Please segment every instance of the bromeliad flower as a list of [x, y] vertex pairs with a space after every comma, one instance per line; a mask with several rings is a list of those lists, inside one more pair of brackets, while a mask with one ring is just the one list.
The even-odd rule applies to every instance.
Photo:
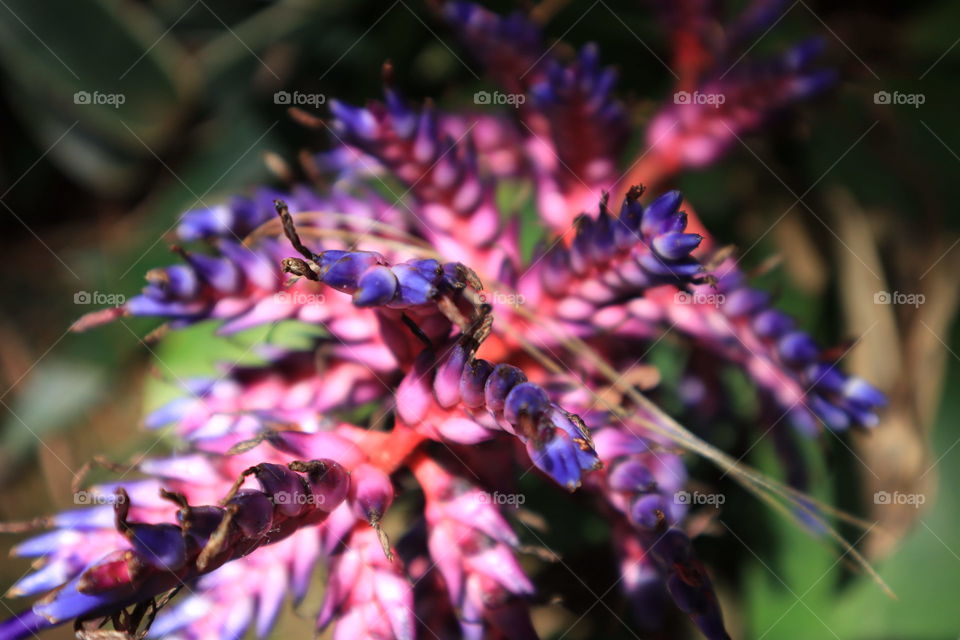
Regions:
[[[721, 70], [737, 41], [768, 14], [754, 7], [720, 42], [702, 40], [712, 18], [683, 2], [688, 18], [667, 17], [674, 38], [699, 44], [683, 61], [680, 91], [722, 95], [724, 103], [669, 101], [647, 128], [643, 162], [623, 164], [632, 118], [615, 93], [616, 76], [591, 44], [564, 61], [524, 16], [500, 17], [478, 6], [455, 1], [443, 14], [517, 108], [510, 118], [498, 111], [450, 112], [431, 102], [419, 106], [403, 97], [387, 66], [384, 100], [361, 107], [332, 100], [326, 125], [335, 148], [305, 159], [307, 176], [326, 175], [325, 186], [298, 184], [279, 190], [263, 188], [212, 208], [187, 212], [177, 227], [181, 263], [148, 272], [145, 290], [121, 307], [94, 312], [77, 322], [78, 331], [127, 316], [158, 317], [172, 329], [213, 321], [221, 334], [289, 320], [316, 329], [310, 346], [258, 345], [261, 364], [224, 366], [218, 378], [188, 381], [184, 396], [151, 413], [148, 427], [171, 425], [180, 453], [134, 464], [142, 477], [92, 489], [97, 505], [34, 522], [50, 530], [17, 546], [17, 555], [42, 559], [9, 595], [45, 595], [28, 610], [0, 625], [0, 639], [20, 638], [69, 620], [86, 629], [110, 619], [118, 630], [179, 638], [240, 637], [250, 625], [266, 636], [288, 594], [300, 602], [317, 562], [327, 564], [326, 592], [316, 628], [333, 628], [334, 638], [534, 638], [529, 608], [541, 588], [516, 518], [495, 497], [518, 494], [517, 482], [536, 476], [564, 491], [575, 491], [607, 521], [624, 588], [644, 632], [660, 627], [668, 597], [711, 639], [728, 638], [712, 580], [693, 548], [688, 522], [686, 451], [706, 456], [763, 499], [789, 505], [807, 522], [832, 533], [821, 506], [792, 487], [756, 473], [681, 427], [643, 393], [656, 383], [633, 375], [650, 347], [669, 331], [686, 340], [709, 368], [739, 366], [759, 389], [764, 409], [759, 426], [782, 435], [781, 416], [803, 436], [875, 425], [883, 396], [864, 381], [845, 375], [767, 294], [753, 287], [730, 253], [719, 250], [680, 193], [659, 188], [680, 169], [715, 161], [740, 134], [758, 127], [774, 110], [823, 86], [826, 76], [812, 69], [814, 49], [804, 44], [769, 64], [748, 63], [729, 75]], [[503, 186], [526, 181], [544, 234], [531, 256], [525, 256], [518, 217], [503, 205]], [[801, 484], [795, 449], [781, 446], [792, 483]], [[643, 187], [622, 185], [622, 170], [655, 186], [649, 199]], [[399, 183], [405, 197], [390, 203], [381, 194]], [[719, 394], [709, 381], [699, 380], [699, 398]]]

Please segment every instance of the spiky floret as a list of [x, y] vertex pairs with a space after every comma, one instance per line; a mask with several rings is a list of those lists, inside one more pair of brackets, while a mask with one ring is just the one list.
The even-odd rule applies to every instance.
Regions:
[[422, 455], [410, 465], [426, 497], [425, 515], [429, 530], [427, 543], [431, 559], [442, 575], [450, 601], [459, 618], [462, 638], [478, 639], [489, 636], [491, 632], [514, 638], [536, 638], [529, 616], [525, 599], [534, 593], [534, 588], [514, 555], [520, 542], [504, 518], [493, 496], [472, 484], [466, 477], [456, 475], [437, 462]]
[[[78, 552], [89, 556], [84, 562], [72, 565], [62, 545], [50, 550], [54, 556], [50, 566], [58, 566], [56, 578], [66, 581], [59, 589], [33, 606], [31, 613], [5, 625], [5, 638], [26, 637], [37, 630], [72, 620], [112, 615], [128, 606], [142, 603], [192, 582], [231, 561], [241, 558], [261, 547], [283, 540], [302, 528], [317, 525], [346, 498], [350, 485], [349, 474], [332, 459], [284, 464], [262, 463], [249, 468], [240, 477], [254, 476], [261, 489], [241, 489], [239, 480], [218, 505], [191, 505], [184, 494], [163, 491], [162, 496], [177, 506], [174, 522], [145, 522], [131, 519], [131, 495], [120, 485], [113, 498], [114, 525], [117, 535], [112, 537], [102, 531], [96, 536], [84, 532], [98, 528], [92, 513], [78, 514], [73, 527], [62, 515], [59, 521], [61, 536], [72, 529], [88, 543], [93, 540], [111, 543], [99, 548], [79, 547]], [[17, 588], [22, 592], [34, 591], [46, 580], [45, 588], [55, 586], [49, 571], [35, 573]], [[49, 534], [20, 546], [19, 553], [30, 555], [50, 542]], [[99, 510], [109, 517], [109, 508]]]
[[871, 427], [877, 424], [877, 410], [886, 403], [883, 394], [858, 377], [847, 375], [790, 316], [772, 306], [772, 298], [768, 293], [750, 286], [746, 277], [731, 257], [712, 270], [711, 283], [689, 284], [685, 291], [674, 289], [623, 304], [619, 308], [631, 319], [615, 328], [614, 332], [623, 337], [655, 338], [665, 325], [692, 338], [695, 345], [742, 367], [763, 392], [774, 408], [774, 426], [783, 421], [807, 435], [814, 435], [823, 428], [842, 431], [852, 427]]

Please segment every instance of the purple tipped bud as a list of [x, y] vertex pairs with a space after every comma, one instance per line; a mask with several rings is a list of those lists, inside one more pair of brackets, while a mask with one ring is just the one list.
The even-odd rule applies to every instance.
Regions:
[[425, 106], [421, 113], [412, 151], [413, 158], [420, 164], [429, 165], [433, 163], [440, 150], [437, 137], [437, 121], [434, 110], [428, 106]]
[[398, 293], [396, 302], [406, 306], [415, 306], [425, 304], [431, 301], [436, 294], [436, 289], [432, 280], [425, 277], [422, 270], [409, 264], [393, 265], [392, 269], [398, 281]]
[[403, 139], [409, 139], [415, 131], [417, 120], [416, 114], [408, 107], [398, 92], [388, 86], [385, 90], [385, 101], [391, 119], [391, 123], [396, 134]]
[[688, 222], [688, 217], [686, 213], [681, 211], [671, 217], [665, 225], [664, 231], [665, 233], [674, 232], [682, 232], [686, 229]]
[[593, 441], [586, 426], [578, 416], [568, 413], [556, 405], [551, 405], [548, 411], [549, 422], [552, 426], [565, 432], [573, 442], [578, 463], [582, 470], [594, 470], [600, 468], [602, 465], [595, 449]]
[[623, 240], [617, 243], [623, 248], [631, 246], [637, 242], [644, 213], [644, 208], [638, 199], [639, 191], [631, 191], [624, 200], [621, 209], [619, 220], [622, 227], [630, 233], [623, 235]]
[[291, 463], [292, 468], [305, 474], [306, 481], [312, 496], [312, 501], [318, 509], [328, 513], [332, 511], [344, 501], [349, 493], [350, 481], [350, 474], [338, 463], [329, 459], [322, 459], [299, 464]]
[[181, 568], [186, 562], [186, 545], [180, 528], [171, 524], [131, 524], [128, 535], [134, 548], [142, 560], [159, 569], [175, 571]]
[[850, 424], [850, 417], [844, 410], [830, 403], [818, 396], [808, 396], [806, 400], [809, 406], [826, 426], [834, 430], [839, 431], [847, 429]]
[[485, 396], [485, 403], [489, 411], [496, 413], [503, 411], [505, 399], [513, 387], [521, 383], [526, 382], [527, 378], [520, 369], [511, 365], [501, 364], [495, 367], [486, 381], [484, 390]]
[[199, 290], [199, 281], [195, 270], [185, 265], [173, 265], [162, 269], [151, 270], [147, 273], [146, 278], [150, 284], [158, 288], [165, 298], [189, 300], [196, 296]]
[[650, 492], [656, 487], [656, 481], [651, 471], [640, 460], [628, 458], [611, 469], [608, 476], [608, 484], [613, 491], [637, 492]]
[[847, 378], [839, 369], [837, 365], [817, 362], [811, 365], [805, 370], [804, 375], [806, 384], [814, 386], [818, 391], [822, 391], [830, 393], [842, 393], [844, 386], [847, 382]]
[[202, 254], [193, 253], [187, 254], [186, 258], [197, 272], [201, 280], [206, 282], [216, 290], [226, 293], [236, 293], [240, 289], [242, 282], [241, 276], [236, 265], [229, 260], [207, 256]]
[[741, 317], [754, 314], [768, 304], [770, 299], [769, 295], [765, 292], [754, 289], [746, 288], [741, 288], [734, 291], [728, 295], [722, 308], [723, 312], [730, 317]]
[[666, 505], [662, 496], [657, 493], [640, 495], [632, 504], [630, 510], [630, 515], [631, 521], [643, 528], [652, 529], [656, 528], [660, 523], [664, 521], [667, 511]]
[[669, 221], [672, 216], [677, 212], [682, 200], [682, 194], [678, 191], [671, 191], [662, 195], [647, 206], [643, 214], [640, 229], [643, 235], [650, 237], [658, 235], [663, 232], [664, 227]]
[[593, 225], [593, 231], [591, 235], [591, 240], [593, 247], [592, 258], [595, 263], [604, 263], [610, 259], [616, 247], [614, 232], [614, 228], [609, 214], [604, 207]]
[[809, 335], [801, 331], [794, 331], [784, 336], [778, 343], [778, 348], [781, 356], [789, 362], [796, 363], [806, 363], [814, 360], [819, 356], [819, 351], [815, 342]]
[[577, 232], [575, 237], [569, 250], [570, 256], [570, 265], [574, 273], [581, 275], [585, 274], [591, 268], [593, 261], [593, 242], [594, 222], [585, 216], [581, 216], [576, 222]]
[[843, 389], [843, 394], [851, 401], [866, 407], [886, 406], [886, 398], [883, 393], [862, 379], [857, 377], [850, 377], [846, 382]]
[[465, 365], [462, 371], [460, 382], [460, 394], [464, 405], [472, 409], [479, 408], [485, 405], [485, 383], [495, 367], [489, 362], [481, 359], [474, 359]]
[[254, 473], [263, 490], [271, 499], [276, 506], [277, 512], [289, 517], [296, 517], [308, 509], [308, 490], [302, 477], [285, 466], [268, 463], [264, 463], [254, 467]]
[[194, 540], [198, 547], [204, 546], [220, 524], [224, 516], [224, 510], [218, 506], [205, 506], [191, 507], [186, 510], [182, 510], [177, 513], [177, 519], [184, 532]]
[[515, 386], [506, 397], [503, 410], [504, 419], [511, 424], [518, 426], [518, 434], [527, 437], [535, 437], [541, 416], [550, 408], [550, 402], [545, 391], [539, 386], [529, 382], [523, 382]]
[[392, 503], [394, 496], [394, 488], [388, 475], [377, 467], [367, 464], [362, 464], [352, 471], [349, 495], [351, 506], [356, 516], [372, 524], [378, 523]]
[[256, 539], [266, 534], [272, 526], [274, 505], [269, 496], [260, 491], [248, 490], [241, 490], [229, 501], [228, 505], [237, 507], [233, 520], [245, 537]]
[[756, 316], [753, 321], [753, 326], [754, 330], [760, 337], [767, 338], [777, 338], [790, 331], [795, 327], [795, 322], [791, 317], [781, 311], [772, 309], [763, 312]]
[[544, 442], [538, 443], [533, 438], [527, 442], [527, 450], [533, 463], [557, 482], [571, 491], [575, 490], [581, 483], [582, 469], [577, 453], [578, 447], [563, 431], [555, 431], [549, 439]]
[[382, 264], [386, 262], [380, 254], [373, 252], [350, 252], [330, 251], [319, 254], [318, 263], [321, 269], [320, 276], [325, 284], [342, 291], [353, 291], [357, 286], [361, 275], [375, 265]]
[[382, 265], [374, 265], [365, 271], [359, 278], [356, 290], [353, 294], [353, 303], [360, 307], [370, 307], [384, 305], [392, 300], [397, 291], [398, 285], [397, 277], [389, 267]]
[[702, 242], [702, 236], [695, 234], [689, 234], [674, 232], [669, 232], [655, 237], [653, 241], [653, 248], [662, 257], [669, 260], [678, 260], [687, 256]]
[[336, 100], [330, 100], [330, 111], [336, 119], [338, 128], [346, 135], [364, 140], [374, 140], [378, 136], [380, 127], [375, 118], [367, 109], [351, 106]]
[[698, 273], [704, 269], [698, 261], [692, 259], [676, 262], [666, 262], [656, 254], [648, 252], [640, 255], [639, 262], [643, 269], [652, 274], [659, 276], [680, 279], [685, 279]]

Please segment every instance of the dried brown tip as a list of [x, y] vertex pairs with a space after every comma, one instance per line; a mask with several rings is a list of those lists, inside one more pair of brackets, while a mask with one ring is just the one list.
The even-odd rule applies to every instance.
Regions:
[[293, 120], [299, 124], [308, 128], [315, 129], [322, 128], [325, 124], [322, 119], [306, 111], [296, 107], [290, 107], [287, 112]]
[[627, 190], [626, 198], [631, 201], [634, 201], [638, 199], [643, 195], [646, 190], [646, 187], [642, 185], [633, 185]]

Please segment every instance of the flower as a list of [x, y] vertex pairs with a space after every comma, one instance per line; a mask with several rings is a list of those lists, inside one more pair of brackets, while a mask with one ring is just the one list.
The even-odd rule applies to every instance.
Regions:
[[[812, 67], [816, 47], [804, 43], [766, 64], [749, 60], [728, 75], [721, 64], [743, 37], [771, 21], [761, 2], [716, 39], [717, 16], [687, 4], [665, 8], [666, 28], [679, 45], [679, 90], [708, 97], [666, 102], [652, 118], [643, 161], [623, 166], [632, 119], [615, 92], [616, 76], [590, 44], [565, 61], [525, 16], [502, 17], [470, 3], [452, 2], [443, 15], [516, 106], [510, 117], [481, 103], [461, 112], [405, 100], [386, 66], [384, 100], [359, 107], [331, 99], [327, 128], [335, 148], [307, 158], [307, 175], [328, 175], [331, 187], [258, 188], [248, 197], [184, 214], [177, 227], [179, 263], [147, 273], [147, 287], [120, 307], [89, 313], [74, 328], [87, 329], [128, 315], [158, 318], [174, 329], [209, 321], [223, 334], [289, 319], [321, 330], [307, 348], [258, 344], [260, 364], [224, 366], [219, 377], [187, 381], [183, 396], [149, 414], [148, 427], [170, 426], [180, 448], [174, 457], [144, 459], [135, 468], [144, 477], [93, 488], [94, 505], [37, 521], [49, 530], [17, 546], [15, 554], [43, 559], [9, 593], [41, 597], [31, 608], [0, 625], [0, 639], [20, 638], [75, 618], [81, 626], [108, 617], [130, 634], [153, 621], [150, 634], [196, 639], [239, 637], [252, 625], [266, 636], [288, 594], [302, 599], [316, 563], [325, 562], [329, 572], [317, 629], [333, 628], [335, 638], [537, 637], [528, 610], [538, 586], [499, 490], [516, 483], [518, 463], [565, 491], [576, 491], [607, 520], [627, 595], [645, 632], [658, 630], [667, 596], [712, 640], [728, 638], [709, 572], [696, 556], [687, 523], [687, 470], [678, 446], [702, 452], [703, 447], [646, 400], [627, 376], [654, 342], [670, 331], [685, 340], [710, 369], [740, 367], [761, 391], [761, 428], [774, 429], [792, 482], [800, 485], [803, 472], [781, 419], [803, 436], [874, 426], [884, 396], [864, 381], [847, 375], [722, 252], [680, 193], [659, 188], [681, 169], [715, 162], [740, 134], [755, 129], [780, 108], [827, 85], [829, 75]], [[530, 185], [544, 238], [530, 257], [522, 249], [520, 219], [499, 197], [505, 182]], [[685, 399], [717, 397], [712, 379], [689, 377]], [[390, 204], [382, 196], [385, 178], [401, 185], [405, 196]], [[622, 187], [624, 168], [656, 188]]]

